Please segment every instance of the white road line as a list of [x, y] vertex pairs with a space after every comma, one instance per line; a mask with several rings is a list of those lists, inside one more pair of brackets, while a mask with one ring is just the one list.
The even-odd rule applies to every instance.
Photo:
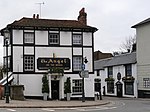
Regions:
[[91, 109], [84, 109], [82, 108], [78, 109], [75, 110], [79, 111], [92, 111], [105, 110], [109, 110], [107, 109], [111, 110], [109, 109], [114, 109], [118, 107], [100, 107], [98, 108], [99, 107]]
[[48, 111], [52, 111], [50, 112], [54, 111], [56, 111], [51, 109], [45, 108], [41, 110]]
[[12, 111], [13, 112], [17, 110], [12, 109], [7, 109], [8, 111]]

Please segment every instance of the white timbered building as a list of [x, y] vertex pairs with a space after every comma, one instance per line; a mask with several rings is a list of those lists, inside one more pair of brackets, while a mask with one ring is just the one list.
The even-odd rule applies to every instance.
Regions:
[[[61, 100], [64, 99], [64, 83], [69, 76], [71, 79], [71, 98], [73, 99], [82, 97], [82, 78], [80, 78], [79, 73], [82, 67], [81, 67], [84, 62], [84, 57], [86, 57], [88, 61], [85, 68], [89, 71], [89, 78], [85, 78], [84, 86], [85, 94], [85, 99], [94, 99], [94, 55], [93, 57], [94, 51], [94, 34], [97, 30], [97, 28], [93, 27], [87, 25], [87, 15], [84, 10], [84, 8], [82, 8], [79, 13], [78, 20], [68, 20], [46, 19], [42, 19], [34, 15], [33, 18], [28, 18], [24, 17], [19, 20], [13, 22], [13, 23], [9, 24], [3, 29], [1, 31], [2, 36], [5, 29], [8, 29], [10, 33], [10, 37], [8, 49], [8, 64], [9, 70], [13, 75], [13, 79], [11, 84], [15, 84], [20, 83], [18, 84], [24, 85], [25, 90], [24, 91], [24, 95], [27, 97], [43, 97], [42, 90], [42, 80], [43, 74], [47, 73], [48, 69], [48, 64], [61, 66], [62, 63], [67, 63], [65, 66], [63, 75], [55, 74], [49, 74], [48, 76], [50, 92], [49, 93], [49, 99], [57, 99]], [[6, 47], [4, 43], [4, 65], [6, 62]], [[48, 63], [47, 60], [51, 62]]]

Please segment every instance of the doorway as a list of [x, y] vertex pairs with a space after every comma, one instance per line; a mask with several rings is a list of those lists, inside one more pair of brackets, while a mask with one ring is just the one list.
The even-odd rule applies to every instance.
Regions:
[[59, 80], [51, 80], [51, 90], [52, 100], [59, 100]]
[[122, 97], [123, 96], [122, 93], [122, 84], [119, 80], [116, 84], [117, 88], [117, 97]]

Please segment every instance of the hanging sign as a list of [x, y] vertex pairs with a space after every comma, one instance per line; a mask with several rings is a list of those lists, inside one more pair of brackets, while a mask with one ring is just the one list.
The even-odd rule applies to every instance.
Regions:
[[38, 58], [37, 61], [37, 68], [40, 70], [47, 70], [52, 67], [59, 68], [63, 68], [65, 70], [69, 70], [70, 68], [70, 59], [68, 58]]

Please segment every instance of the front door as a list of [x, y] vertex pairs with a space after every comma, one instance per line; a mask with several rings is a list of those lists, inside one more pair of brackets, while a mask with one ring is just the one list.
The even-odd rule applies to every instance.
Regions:
[[52, 80], [51, 83], [51, 91], [52, 99], [55, 100], [59, 99], [59, 80]]
[[117, 97], [122, 97], [122, 84], [118, 84], [116, 85], [117, 87]]

